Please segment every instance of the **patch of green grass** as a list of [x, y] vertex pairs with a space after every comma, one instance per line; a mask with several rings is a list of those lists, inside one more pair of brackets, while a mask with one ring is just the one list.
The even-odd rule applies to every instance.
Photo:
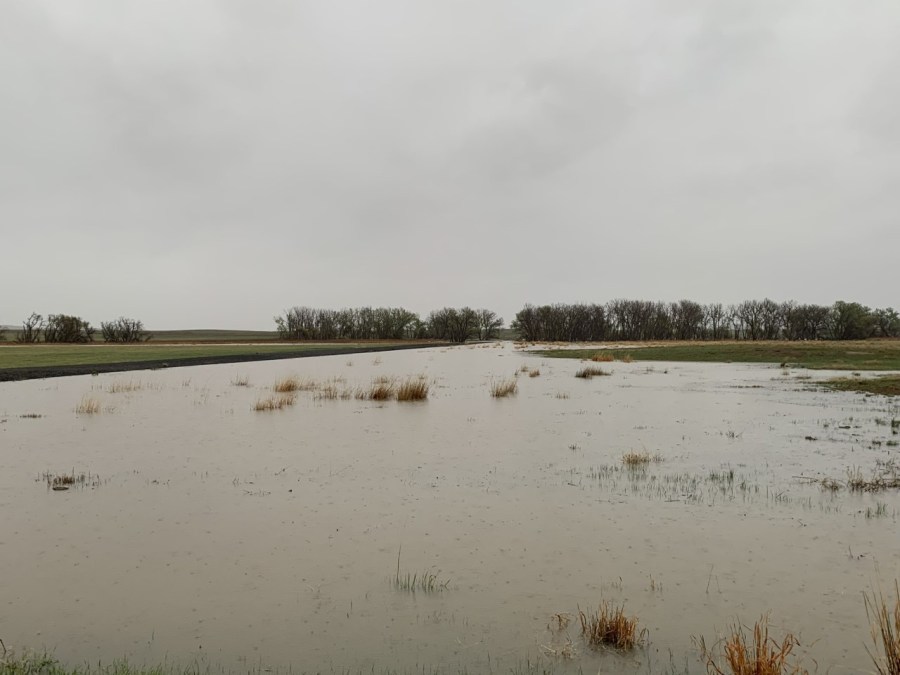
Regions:
[[[783, 364], [787, 366], [814, 369], [859, 370], [900, 370], [900, 340], [794, 342], [782, 341], [688, 342], [677, 342], [629, 348], [626, 354], [637, 361], [735, 362]], [[598, 353], [596, 348], [571, 350], [564, 349], [544, 350], [535, 352], [545, 357], [560, 358], [590, 359]], [[612, 351], [615, 358], [621, 359], [625, 353], [624, 349], [619, 352]]]
[[900, 376], [896, 375], [887, 375], [869, 379], [853, 378], [839, 378], [828, 380], [823, 383], [826, 387], [841, 391], [850, 391], [884, 395], [887, 396], [900, 396]]
[[[357, 349], [368, 346], [364, 343], [345, 343], [335, 344], [317, 343], [256, 345], [220, 345], [189, 344], [167, 345], [145, 343], [130, 345], [96, 343], [85, 345], [33, 344], [29, 345], [6, 344], [0, 347], [0, 369], [64, 366], [71, 366], [149, 361], [175, 362], [180, 359], [206, 357], [219, 357], [262, 354], [296, 354], [326, 350]], [[389, 343], [377, 343], [380, 348]]]

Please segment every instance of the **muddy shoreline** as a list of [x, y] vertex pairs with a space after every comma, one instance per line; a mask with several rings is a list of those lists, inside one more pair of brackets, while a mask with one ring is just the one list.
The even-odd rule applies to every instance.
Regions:
[[153, 370], [180, 367], [277, 360], [323, 356], [347, 355], [451, 346], [451, 343], [434, 343], [426, 344], [419, 343], [406, 345], [382, 345], [362, 347], [312, 349], [308, 351], [265, 352], [246, 354], [208, 356], [97, 364], [62, 365], [0, 369], [0, 382], [8, 382], [93, 374], [146, 370]]

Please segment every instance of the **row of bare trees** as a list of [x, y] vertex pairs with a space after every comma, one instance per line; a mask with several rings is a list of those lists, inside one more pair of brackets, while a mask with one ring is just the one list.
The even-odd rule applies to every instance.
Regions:
[[527, 305], [517, 313], [511, 326], [523, 340], [578, 341], [622, 340], [626, 341], [657, 340], [705, 340], [728, 339], [773, 340], [865, 339], [871, 337], [900, 337], [900, 315], [892, 308], [873, 310], [858, 303], [839, 301], [830, 306], [761, 300], [751, 300], [732, 305], [717, 303], [705, 305], [689, 300], [668, 303], [638, 300], [617, 299], [603, 304], [560, 304], [537, 306]]
[[[39, 342], [56, 343], [83, 343], [92, 342], [97, 331], [89, 322], [77, 316], [62, 314], [50, 314], [46, 318], [39, 314], [33, 313], [22, 322], [22, 326], [15, 336], [15, 341], [19, 343], [35, 343]], [[108, 322], [101, 322], [101, 335], [105, 342], [120, 342], [125, 343], [146, 341], [150, 338], [141, 321], [123, 317]]]
[[445, 308], [431, 312], [424, 322], [417, 313], [402, 308], [380, 307], [348, 308], [337, 310], [295, 306], [274, 318], [279, 338], [291, 340], [355, 340], [388, 339], [392, 340], [432, 338], [454, 342], [463, 342], [468, 339], [490, 339], [496, 337], [504, 321], [493, 311], [484, 309], [458, 308]]

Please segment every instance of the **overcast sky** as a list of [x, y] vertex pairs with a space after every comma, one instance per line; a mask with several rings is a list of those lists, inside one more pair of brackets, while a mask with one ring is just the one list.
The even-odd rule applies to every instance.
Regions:
[[524, 303], [603, 301], [618, 297], [727, 303], [762, 297], [824, 303], [844, 298], [879, 307], [900, 305], [900, 4], [895, 0], [772, 0], [470, 1], [4, 0], [0, 4], [0, 324], [17, 324], [31, 312], [79, 314], [96, 324], [123, 315], [141, 319], [151, 328], [206, 327], [272, 329], [272, 316], [291, 306], [400, 305], [421, 313], [447, 305], [494, 308], [509, 322]]

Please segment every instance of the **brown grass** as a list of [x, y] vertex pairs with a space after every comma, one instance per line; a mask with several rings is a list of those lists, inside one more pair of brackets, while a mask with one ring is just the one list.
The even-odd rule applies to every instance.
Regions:
[[490, 386], [490, 395], [495, 398], [499, 398], [506, 397], [517, 394], [518, 390], [518, 383], [515, 377], [502, 380], [492, 380]]
[[399, 401], [418, 401], [427, 400], [430, 388], [427, 380], [423, 377], [409, 378], [398, 386], [396, 392], [396, 399]]
[[100, 401], [98, 399], [85, 395], [75, 407], [75, 412], [78, 414], [99, 414], [101, 411]]
[[106, 390], [109, 393], [127, 393], [141, 390], [143, 386], [141, 380], [134, 381], [133, 379], [128, 381], [117, 381], [110, 384]]
[[585, 366], [576, 372], [575, 376], [578, 378], [587, 379], [597, 376], [608, 376], [612, 373], [603, 370], [602, 368], [594, 366]]
[[870, 622], [870, 629], [875, 648], [874, 652], [867, 649], [879, 675], [900, 675], [900, 585], [895, 579], [895, 589], [896, 601], [892, 611], [889, 607], [882, 592], [865, 594], [864, 598], [867, 617]]
[[231, 380], [231, 386], [249, 387], [250, 385], [248, 376], [245, 375], [241, 376], [237, 376]]
[[296, 402], [296, 396], [292, 393], [290, 394], [285, 394], [275, 397], [270, 397], [263, 399], [258, 399], [254, 405], [253, 409], [256, 411], [268, 411], [279, 410], [292, 405]]
[[624, 605], [618, 606], [611, 605], [608, 601], [603, 601], [597, 611], [587, 614], [579, 609], [579, 617], [582, 629], [582, 634], [591, 646], [611, 646], [617, 649], [628, 650], [643, 642], [646, 636], [646, 629], [638, 630], [638, 622], [636, 617], [627, 617], [624, 612]]
[[272, 389], [278, 393], [292, 393], [298, 391], [311, 391], [317, 388], [317, 383], [313, 380], [307, 379], [303, 379], [293, 376], [289, 376], [276, 381]]
[[356, 393], [356, 398], [362, 400], [386, 401], [394, 398], [396, 394], [396, 384], [394, 380], [390, 378], [381, 377], [374, 380], [368, 389], [359, 389]]
[[535, 378], [541, 376], [541, 371], [537, 368], [533, 368], [535, 369], [528, 370], [528, 376], [531, 378]]
[[[746, 634], [748, 629], [738, 623], [732, 626], [730, 634], [723, 639], [721, 656], [707, 649], [702, 637], [699, 641], [700, 652], [710, 674], [715, 675], [808, 675], [808, 671], [798, 663], [789, 663], [791, 651], [800, 644], [795, 635], [789, 632], [779, 641], [769, 636], [768, 615], [764, 615], [754, 624], [751, 635]], [[719, 662], [720, 658], [725, 662], [721, 666]]]
[[651, 456], [649, 452], [637, 452], [632, 450], [622, 455], [621, 462], [628, 467], [640, 467], [648, 465], [653, 460], [660, 461], [662, 457], [656, 456]]
[[590, 360], [596, 362], [611, 362], [615, 360], [615, 357], [613, 353], [609, 351], [603, 350], [604, 351], [599, 351], [592, 356]]

